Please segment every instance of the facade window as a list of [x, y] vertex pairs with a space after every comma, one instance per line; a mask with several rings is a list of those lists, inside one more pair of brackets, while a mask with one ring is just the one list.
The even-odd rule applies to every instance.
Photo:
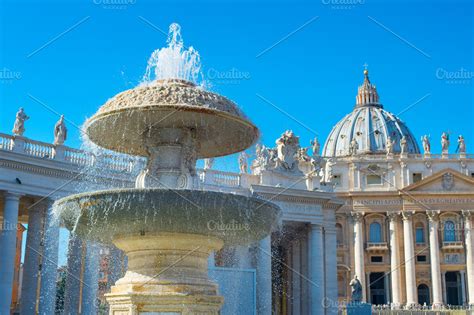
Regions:
[[424, 227], [421, 225], [420, 225], [416, 227], [416, 243], [419, 244], [424, 244], [425, 242], [425, 238]]
[[381, 185], [382, 183], [382, 177], [379, 175], [373, 174], [369, 174], [371, 175], [366, 175], [366, 179], [367, 185]]
[[445, 221], [444, 226], [444, 242], [452, 242], [456, 241], [455, 225], [453, 221], [447, 220], [449, 221]]
[[412, 176], [413, 183], [414, 183], [418, 182], [422, 180], [422, 173], [413, 173]]
[[372, 243], [381, 243], [382, 241], [382, 231], [381, 224], [377, 222], [374, 222], [370, 224], [369, 235], [369, 241]]
[[339, 174], [335, 174], [334, 176], [333, 174], [332, 180], [331, 180], [334, 186], [340, 186], [341, 184], [341, 175]]
[[342, 246], [344, 243], [343, 230], [342, 225], [338, 223], [337, 225], [336, 223], [336, 232], [337, 246]]
[[421, 255], [417, 256], [417, 262], [427, 262], [427, 256], [425, 255]]
[[374, 263], [383, 263], [383, 256], [371, 256], [371, 262]]

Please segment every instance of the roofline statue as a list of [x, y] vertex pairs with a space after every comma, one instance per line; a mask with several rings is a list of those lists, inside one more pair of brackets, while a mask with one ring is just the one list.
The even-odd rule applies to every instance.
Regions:
[[18, 112], [16, 114], [16, 118], [13, 129], [12, 131], [14, 135], [20, 136], [24, 136], [23, 135], [26, 130], [24, 126], [25, 125], [25, 121], [29, 119], [30, 117], [25, 114], [23, 107], [20, 107]]

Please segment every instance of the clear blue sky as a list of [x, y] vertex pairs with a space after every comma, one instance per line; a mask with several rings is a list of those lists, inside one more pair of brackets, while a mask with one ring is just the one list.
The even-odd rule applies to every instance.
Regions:
[[[0, 1], [0, 132], [10, 133], [18, 107], [23, 106], [30, 117], [25, 136], [44, 141], [53, 141], [52, 129], [58, 117], [33, 98], [79, 125], [110, 97], [137, 84], [144, 73], [147, 60], [153, 50], [165, 45], [166, 37], [157, 28], [167, 32], [170, 23], [177, 22], [181, 25], [185, 44], [194, 46], [201, 54], [204, 71], [214, 90], [236, 101], [261, 130], [263, 143], [270, 145], [287, 128], [301, 136], [302, 144], [308, 144], [316, 130], [322, 143], [334, 124], [353, 108], [357, 87], [363, 80], [363, 64], [368, 63], [371, 81], [377, 85], [381, 100], [387, 110], [400, 115], [418, 139], [425, 133], [432, 135], [433, 152], [440, 152], [439, 137], [443, 131], [451, 131], [453, 138], [463, 133], [470, 153], [474, 151], [473, 103], [474, 64], [473, 59], [473, 2], [468, 0], [435, 1], [384, 1], [362, 0], [347, 8], [336, 5], [341, 0], [285, 1], [193, 1], [94, 0], [88, 1]], [[67, 145], [80, 147], [79, 131], [69, 123], [70, 135]], [[232, 71], [239, 73], [237, 79], [216, 80], [214, 75]], [[466, 79], [453, 81], [445, 78], [447, 73], [459, 73], [463, 68]], [[234, 168], [237, 160], [222, 159], [216, 166], [222, 168]], [[294, 120], [264, 101], [261, 96], [292, 116]], [[118, 8], [104, 4], [111, 1], [128, 3]]]

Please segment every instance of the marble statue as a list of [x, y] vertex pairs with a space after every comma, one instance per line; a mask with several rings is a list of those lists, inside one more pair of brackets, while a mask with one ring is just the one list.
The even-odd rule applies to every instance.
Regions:
[[320, 144], [317, 137], [315, 137], [310, 143], [312, 146], [312, 152], [313, 156], [318, 156], [319, 154], [320, 148]]
[[333, 158], [329, 158], [326, 162], [325, 167], [325, 180], [326, 182], [330, 182], [333, 176], [333, 167], [336, 163], [334, 159]]
[[288, 130], [282, 134], [281, 137], [276, 140], [277, 150], [277, 165], [281, 167], [286, 170], [293, 170], [297, 164], [297, 158], [299, 147], [300, 149], [299, 142], [299, 138], [290, 130]]
[[298, 161], [308, 162], [311, 161], [311, 158], [308, 153], [309, 148], [299, 148], [297, 152], [297, 157]]
[[354, 303], [360, 303], [362, 300], [362, 287], [361, 283], [358, 278], [356, 274], [353, 279], [351, 281], [349, 285], [350, 285], [352, 289], [351, 294], [351, 302]]
[[443, 132], [441, 138], [442, 153], [445, 154], [449, 153], [448, 152], [450, 143], [449, 136], [446, 132]]
[[267, 148], [264, 145], [258, 144], [256, 146], [256, 158], [253, 165], [262, 167], [263, 169], [267, 169], [269, 164], [269, 152]]
[[354, 155], [357, 154], [357, 151], [359, 147], [357, 140], [354, 137], [350, 143], [349, 149], [349, 153], [350, 155]]
[[204, 170], [208, 170], [212, 169], [214, 162], [214, 158], [207, 158], [205, 159], [204, 160]]
[[256, 160], [254, 161], [258, 162], [262, 160], [263, 158], [263, 145], [262, 145], [259, 143], [257, 143], [255, 147]]
[[319, 155], [317, 156], [313, 156], [310, 161], [313, 168], [314, 173], [318, 176], [320, 172], [323, 167], [324, 167], [323, 164], [325, 164], [325, 160], [320, 156]]
[[431, 148], [429, 137], [428, 135], [424, 135], [422, 138], [423, 147], [424, 151], [424, 154], [430, 154]]
[[239, 154], [238, 163], [239, 161], [239, 169], [241, 174], [245, 174], [247, 173], [248, 165], [248, 156], [246, 152], [244, 151]]
[[400, 141], [401, 154], [406, 154], [407, 152], [408, 144], [407, 146], [407, 141], [405, 136], [403, 136]]
[[26, 130], [24, 126], [26, 119], [27, 121], [30, 117], [26, 115], [23, 108], [21, 107], [17, 113], [16, 116], [16, 118], [13, 129], [12, 131], [14, 135], [20, 136], [24, 136], [23, 135]]
[[64, 119], [64, 115], [61, 115], [59, 120], [56, 124], [54, 128], [54, 145], [63, 145], [67, 138], [67, 128]]
[[386, 151], [387, 155], [389, 155], [393, 154], [393, 142], [390, 136], [388, 138], [387, 136], [386, 145]]
[[463, 154], [466, 153], [466, 147], [464, 137], [461, 135], [459, 135], [458, 140], [458, 150], [457, 150], [458, 152]]

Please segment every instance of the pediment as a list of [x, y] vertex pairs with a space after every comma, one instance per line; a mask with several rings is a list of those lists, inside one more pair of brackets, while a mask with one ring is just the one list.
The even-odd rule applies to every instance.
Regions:
[[474, 179], [459, 172], [455, 170], [447, 168], [430, 176], [418, 182], [408, 186], [403, 189], [404, 191], [417, 192], [470, 192], [474, 193]]

